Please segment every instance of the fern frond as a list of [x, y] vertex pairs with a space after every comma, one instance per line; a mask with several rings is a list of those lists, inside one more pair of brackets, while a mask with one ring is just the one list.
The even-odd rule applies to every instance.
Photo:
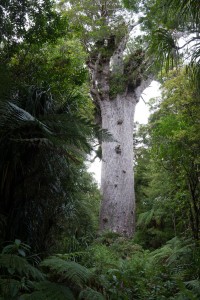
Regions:
[[0, 288], [1, 296], [2, 294], [5, 298], [6, 299], [13, 299], [19, 292], [22, 286], [21, 287], [21, 282], [17, 280], [9, 278], [10, 279], [0, 279]]
[[36, 280], [44, 280], [44, 275], [37, 269], [28, 263], [26, 259], [22, 257], [16, 255], [10, 254], [0, 254], [0, 268], [5, 268], [8, 270], [13, 270], [13, 273], [16, 273], [22, 276], [31, 277]]
[[[79, 258], [85, 255], [87, 253], [83, 251], [76, 251], [76, 252], [61, 254], [56, 254], [56, 256], [62, 259], [66, 260], [75, 261], [77, 257], [78, 258]], [[71, 243], [71, 240], [70, 241]]]
[[108, 130], [99, 128], [96, 124], [94, 127], [95, 135], [97, 138], [99, 142], [100, 143], [104, 141], [107, 142], [114, 142], [116, 141], [113, 136]]
[[177, 261], [177, 259], [182, 258], [188, 256], [189, 253], [190, 255], [193, 245], [194, 247], [194, 242], [191, 240], [190, 239], [186, 240], [182, 240], [177, 237], [174, 237], [174, 238], [167, 242], [167, 244], [171, 247], [172, 251], [172, 253], [170, 257], [168, 259], [168, 263], [169, 265]]
[[178, 288], [179, 286], [180, 292], [178, 293], [178, 297], [175, 298], [178, 300], [198, 300], [199, 298], [199, 296], [195, 295], [193, 291], [186, 288], [185, 283], [179, 280], [177, 282]]
[[54, 283], [48, 281], [44, 281], [35, 284], [35, 288], [38, 290], [30, 294], [25, 294], [20, 297], [20, 300], [67, 300], [75, 300], [75, 299], [71, 291], [68, 287], [65, 286], [60, 284]]
[[40, 265], [44, 267], [47, 267], [52, 271], [61, 276], [61, 278], [70, 280], [71, 283], [77, 285], [81, 286], [85, 284], [90, 278], [91, 276], [91, 272], [86, 268], [75, 262], [70, 261], [66, 261], [60, 258], [53, 256], [42, 261]]
[[154, 215], [154, 209], [152, 209], [150, 210], [140, 214], [137, 222], [137, 225], [143, 227], [141, 228], [145, 228], [152, 220]]
[[196, 295], [200, 296], [200, 280], [196, 280], [198, 279], [194, 280], [193, 280], [185, 282], [186, 287], [190, 289], [195, 292]]
[[77, 299], [92, 300], [105, 300], [105, 297], [100, 293], [90, 288], [88, 288], [82, 291], [81, 292], [79, 295], [79, 298]]
[[191, 252], [191, 248], [192, 244], [188, 242], [191, 242], [189, 241], [183, 241], [178, 238], [179, 237], [174, 237], [174, 238], [167, 242], [163, 247], [152, 252], [152, 258], [158, 261], [164, 260], [167, 264], [168, 265], [172, 264], [177, 261], [177, 259], [186, 255]]
[[35, 291], [37, 292], [33, 292], [32, 294], [25, 294], [21, 295], [19, 299], [22, 300], [47, 300], [45, 293], [44, 293], [40, 291]]

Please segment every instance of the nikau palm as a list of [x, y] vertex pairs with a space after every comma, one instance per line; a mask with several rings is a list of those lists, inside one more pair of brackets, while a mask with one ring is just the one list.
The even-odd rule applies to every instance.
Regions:
[[[200, 39], [199, 35], [200, 31], [200, 1], [182, 0], [156, 0], [155, 2], [147, 1], [144, 7], [146, 15], [144, 19], [144, 26], [150, 46], [150, 52], [156, 57], [155, 62], [161, 70], [163, 66], [168, 70], [176, 66], [182, 66], [183, 63], [188, 66], [188, 70], [194, 87], [199, 95], [200, 89], [199, 81], [200, 71]], [[155, 18], [151, 18], [153, 14]]]

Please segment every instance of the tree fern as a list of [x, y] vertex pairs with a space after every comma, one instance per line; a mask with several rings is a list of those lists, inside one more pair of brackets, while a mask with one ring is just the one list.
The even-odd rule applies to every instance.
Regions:
[[15, 104], [11, 102], [8, 102], [1, 104], [0, 111], [0, 113], [2, 116], [0, 123], [1, 126], [6, 126], [10, 128], [8, 129], [14, 129], [19, 128], [25, 125], [27, 125], [27, 121], [31, 125], [39, 126], [42, 131], [47, 134], [51, 134], [51, 133], [45, 124], [44, 124], [40, 121], [34, 117], [27, 111], [21, 108]]
[[[16, 235], [29, 243], [37, 249], [43, 246], [48, 247], [43, 243], [39, 243], [40, 235], [34, 232], [38, 230], [45, 234], [43, 240], [48, 238], [47, 228], [52, 228], [47, 223], [53, 223], [58, 226], [56, 215], [63, 213], [65, 205], [67, 210], [67, 203], [71, 203], [75, 202], [73, 196], [67, 190], [74, 180], [73, 176], [77, 175], [76, 169], [81, 166], [86, 155], [92, 149], [91, 142], [94, 136], [94, 132], [92, 122], [87, 121], [72, 113], [70, 114], [65, 113], [56, 115], [52, 110], [44, 115], [33, 115], [22, 107], [19, 106], [20, 101], [14, 103], [10, 102], [3, 102], [0, 106], [0, 142], [1, 140], [0, 152], [2, 156], [0, 167], [1, 182], [0, 187], [1, 198], [0, 205], [3, 215], [8, 216], [7, 232], [9, 239], [13, 239]], [[37, 220], [31, 216], [37, 215]], [[21, 187], [25, 185], [25, 190]], [[61, 210], [61, 201], [63, 205]]]
[[160, 207], [156, 208], [152, 208], [151, 210], [144, 212], [140, 214], [139, 214], [138, 218], [137, 225], [142, 228], [146, 228], [152, 221], [155, 221], [156, 225], [160, 226], [159, 225], [161, 224], [162, 220], [166, 213], [163, 208], [159, 208]]
[[151, 54], [155, 55], [156, 52], [157, 58], [156, 62], [162, 63], [161, 68], [164, 67], [168, 72], [170, 68], [171, 68], [177, 65], [178, 61], [177, 62], [178, 56], [178, 50], [177, 43], [174, 38], [172, 34], [167, 30], [163, 28], [158, 28], [153, 34], [149, 51], [150, 51]]

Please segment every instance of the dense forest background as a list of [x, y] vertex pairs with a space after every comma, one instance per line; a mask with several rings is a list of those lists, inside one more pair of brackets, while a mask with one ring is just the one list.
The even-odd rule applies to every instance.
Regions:
[[[100, 127], [97, 121], [98, 111], [91, 98], [90, 89], [91, 75], [88, 70], [88, 54], [81, 39], [83, 32], [81, 24], [72, 22], [72, 12], [77, 16], [77, 2], [75, 9], [64, 1], [29, 1], [5, 0], [0, 5], [0, 158], [0, 300], [21, 299], [40, 300], [89, 299], [196, 300], [200, 298], [200, 137], [200, 96], [199, 57], [200, 7], [198, 1], [174, 0], [125, 1], [116, 15], [116, 20], [126, 7], [131, 17], [137, 19], [141, 31], [139, 36], [129, 43], [129, 48], [124, 59], [130, 58], [128, 68], [138, 76], [145, 66], [140, 63], [148, 57], [148, 71], [161, 85], [161, 96], [149, 101], [151, 113], [148, 124], [140, 126], [135, 123], [134, 140], [134, 159], [136, 206], [136, 232], [131, 239], [109, 231], [103, 233], [99, 232], [99, 214], [101, 195], [97, 185], [85, 165], [92, 150], [101, 159], [101, 141], [113, 142], [111, 134]], [[112, 93], [121, 88], [120, 74], [112, 86]], [[81, 21], [87, 23], [92, 20], [90, 15], [81, 13]], [[91, 1], [84, 0], [84, 6], [91, 12]], [[88, 28], [88, 32], [98, 41], [97, 33]], [[94, 1], [99, 5], [112, 5], [107, 1]], [[122, 23], [120, 35], [126, 34]]]

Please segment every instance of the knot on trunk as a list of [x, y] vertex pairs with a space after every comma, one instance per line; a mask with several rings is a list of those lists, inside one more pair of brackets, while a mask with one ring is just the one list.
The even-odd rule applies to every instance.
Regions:
[[121, 125], [123, 122], [123, 120], [121, 119], [117, 121], [117, 125]]
[[121, 154], [122, 150], [121, 149], [121, 145], [117, 145], [115, 148], [115, 152], [118, 154]]

